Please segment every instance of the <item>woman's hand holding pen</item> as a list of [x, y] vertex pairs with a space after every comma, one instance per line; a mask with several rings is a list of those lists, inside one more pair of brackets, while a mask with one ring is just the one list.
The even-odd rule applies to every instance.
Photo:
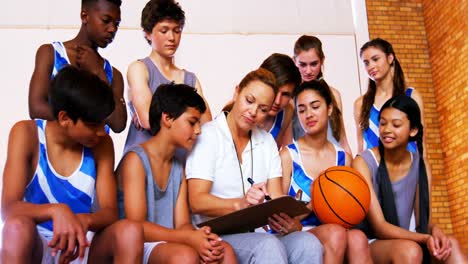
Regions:
[[242, 199], [241, 204], [241, 209], [254, 205], [256, 205], [264, 202], [264, 201], [268, 195], [266, 188], [266, 183], [262, 182], [263, 183], [256, 183], [251, 186], [245, 195]]

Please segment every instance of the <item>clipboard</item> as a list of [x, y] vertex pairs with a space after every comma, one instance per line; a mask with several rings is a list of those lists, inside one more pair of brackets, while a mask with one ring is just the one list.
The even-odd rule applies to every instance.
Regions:
[[266, 225], [268, 224], [268, 218], [274, 214], [285, 213], [291, 217], [311, 213], [311, 212], [306, 206], [305, 202], [296, 200], [292, 197], [288, 196], [284, 196], [266, 202], [261, 204], [256, 205], [222, 216], [197, 224], [198, 228], [205, 226], [210, 226], [212, 232], [221, 235], [247, 232]]

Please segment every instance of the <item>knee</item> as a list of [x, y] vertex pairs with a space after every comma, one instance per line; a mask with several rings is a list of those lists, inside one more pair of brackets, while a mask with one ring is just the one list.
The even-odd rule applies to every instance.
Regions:
[[181, 246], [177, 248], [177, 250], [176, 254], [171, 254], [170, 258], [168, 259], [168, 263], [173, 264], [185, 263], [190, 264], [198, 264], [199, 262], [199, 255], [197, 251], [191, 247], [183, 245], [181, 245]]
[[422, 249], [416, 242], [410, 241], [403, 241], [397, 245], [399, 246], [394, 254], [393, 264], [394, 263], [421, 263], [423, 258], [423, 254]]
[[324, 247], [329, 250], [331, 249], [335, 252], [344, 252], [345, 248], [346, 248], [347, 238], [347, 231], [341, 226], [334, 224], [328, 224], [328, 228], [327, 229], [328, 237], [326, 241], [324, 241]]
[[28, 218], [24, 217], [14, 217], [12, 218], [7, 218], [4, 224], [2, 238], [6, 243], [2, 243], [4, 248], [10, 245], [18, 243], [30, 243], [33, 241], [34, 235], [36, 231], [36, 226], [35, 222]]
[[359, 230], [354, 229], [352, 230], [348, 230], [347, 233], [347, 245], [352, 251], [365, 252], [369, 252], [369, 246], [368, 241], [366, 236], [363, 232]]
[[117, 243], [117, 247], [120, 248], [132, 249], [141, 248], [144, 242], [144, 235], [143, 228], [141, 224], [135, 221], [125, 219], [119, 221], [114, 224], [115, 225], [114, 230], [115, 230], [114, 237], [114, 242]]
[[224, 241], [223, 240], [222, 244], [224, 248], [224, 255], [225, 263], [233, 263], [237, 261], [237, 258], [234, 250], [230, 244]]

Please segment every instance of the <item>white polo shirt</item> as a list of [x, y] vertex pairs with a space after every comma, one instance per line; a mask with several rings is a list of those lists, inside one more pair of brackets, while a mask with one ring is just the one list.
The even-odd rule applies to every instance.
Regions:
[[[251, 185], [246, 178], [251, 177], [256, 183], [265, 182], [270, 179], [282, 176], [281, 162], [275, 141], [270, 133], [258, 128], [253, 128], [251, 139], [252, 143], [253, 173], [252, 175], [250, 142], [248, 142], [242, 153], [242, 164], [241, 164], [243, 179], [241, 180], [241, 175], [236, 152], [231, 133], [228, 126], [225, 114], [222, 112], [213, 120], [203, 125], [201, 134], [198, 138], [196, 143], [187, 160], [186, 167], [186, 178], [190, 179], [194, 178], [212, 181], [211, 194], [221, 198], [240, 198], [244, 196], [242, 185], [243, 180], [246, 193]], [[209, 219], [209, 217], [199, 216], [194, 215], [195, 224]]]

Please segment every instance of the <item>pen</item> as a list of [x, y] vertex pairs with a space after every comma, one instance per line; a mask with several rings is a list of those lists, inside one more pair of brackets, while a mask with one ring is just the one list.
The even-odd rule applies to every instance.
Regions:
[[[252, 178], [248, 177], [247, 179], [250, 184], [253, 185], [255, 183]], [[269, 201], [270, 199], [271, 201], [271, 197], [269, 195], [265, 195], [265, 200]]]

